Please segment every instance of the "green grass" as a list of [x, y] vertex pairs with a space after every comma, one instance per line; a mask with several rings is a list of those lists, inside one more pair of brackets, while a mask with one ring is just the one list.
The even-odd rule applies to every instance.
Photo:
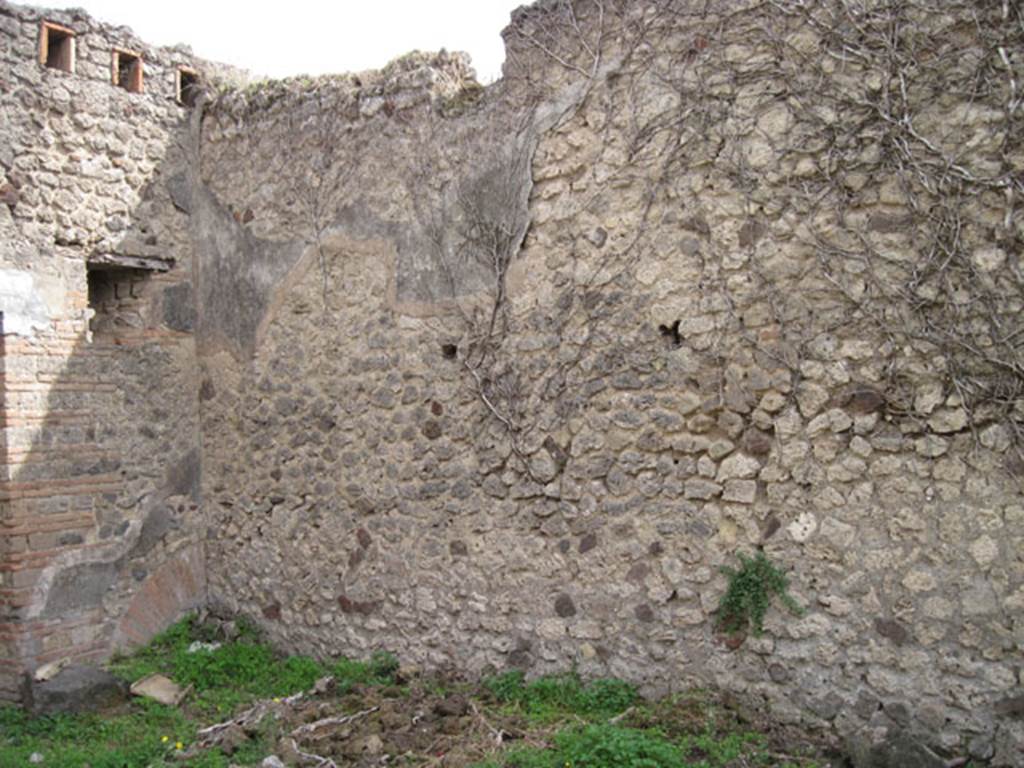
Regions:
[[549, 749], [521, 748], [510, 751], [500, 760], [482, 764], [479, 768], [682, 768], [686, 765], [681, 748], [667, 740], [657, 730], [643, 730], [607, 724], [566, 727], [555, 736], [553, 747]]
[[763, 736], [754, 732], [738, 731], [719, 734], [708, 732], [674, 741], [658, 728], [638, 728], [604, 722], [565, 727], [557, 732], [548, 748], [529, 747], [512, 749], [500, 757], [481, 764], [475, 768], [732, 768], [739, 766], [766, 768], [815, 768], [815, 762], [778, 762], [765, 749]]
[[[145, 648], [109, 663], [110, 670], [130, 683], [152, 673], [163, 673], [190, 691], [180, 708], [166, 707], [145, 699], [134, 699], [119, 712], [105, 716], [87, 715], [34, 718], [13, 707], [0, 707], [0, 766], [28, 765], [32, 753], [42, 754], [44, 768], [166, 768], [184, 765], [201, 768], [256, 765], [273, 750], [284, 724], [270, 716], [229, 757], [214, 748], [182, 760], [180, 753], [194, 744], [198, 728], [225, 720], [258, 699], [283, 697], [311, 688], [318, 678], [331, 674], [335, 679], [334, 696], [351, 694], [355, 685], [378, 687], [364, 692], [377, 700], [411, 694], [441, 698], [453, 694], [470, 697], [485, 717], [525, 733], [523, 746], [499, 753], [478, 768], [761, 768], [814, 768], [812, 761], [780, 762], [771, 756], [766, 739], [701, 691], [645, 702], [631, 684], [613, 679], [582, 680], [575, 671], [527, 681], [521, 672], [506, 672], [474, 685], [425, 678], [400, 689], [397, 683], [397, 659], [382, 652], [363, 662], [344, 658], [325, 663], [303, 656], [280, 656], [250, 627], [242, 626], [238, 639], [213, 650], [187, 651], [193, 641], [215, 641], [210, 629], [189, 618], [171, 627]], [[410, 716], [424, 700], [412, 698]]]
[[[0, 766], [28, 765], [31, 753], [42, 753], [47, 768], [134, 768], [182, 765], [174, 753], [193, 742], [198, 728], [224, 719], [258, 699], [287, 696], [310, 688], [320, 676], [334, 675], [340, 693], [357, 684], [391, 684], [398, 664], [392, 655], [378, 652], [367, 663], [343, 658], [325, 664], [303, 656], [282, 657], [261, 641], [253, 628], [242, 625], [239, 638], [212, 651], [187, 652], [191, 642], [216, 639], [190, 616], [165, 631], [144, 648], [131, 655], [113, 660], [108, 669], [130, 683], [155, 672], [167, 675], [182, 687], [193, 686], [181, 708], [167, 707], [145, 699], [133, 699], [124, 713], [108, 716], [80, 715], [34, 718], [14, 707], [0, 707]], [[256, 764], [270, 752], [268, 743], [255, 738], [229, 759], [216, 751], [205, 752], [187, 763], [198, 768], [225, 768], [230, 764]]]
[[584, 685], [574, 673], [539, 678], [526, 683], [521, 673], [511, 672], [484, 680], [484, 685], [508, 712], [517, 711], [533, 722], [554, 727], [547, 747], [516, 747], [475, 768], [734, 768], [741, 765], [751, 768], [816, 768], [814, 761], [781, 762], [770, 754], [765, 736], [740, 724], [734, 717], [730, 717], [701, 690], [649, 702], [639, 699], [634, 688], [619, 680], [596, 680]]
[[254, 630], [243, 625], [239, 639], [211, 651], [200, 650], [189, 654], [188, 647], [195, 640], [212, 640], [191, 616], [155, 638], [149, 646], [130, 656], [112, 661], [108, 668], [130, 683], [152, 673], [165, 674], [182, 687], [193, 686], [193, 696], [188, 703], [199, 714], [206, 717], [226, 717], [244, 705], [260, 698], [284, 697], [311, 687], [317, 679], [326, 675], [334, 675], [339, 689], [346, 690], [355, 684], [386, 684], [391, 682], [399, 664], [391, 654], [377, 652], [368, 663], [342, 657], [330, 665], [302, 656], [279, 657], [270, 646], [260, 642]]
[[[150, 765], [157, 766], [180, 764], [174, 758], [178, 743], [185, 745], [194, 735], [195, 727], [180, 711], [151, 702], [140, 702], [133, 705], [131, 713], [107, 717], [66, 715], [33, 719], [14, 707], [0, 707], [0, 765], [8, 766], [29, 765], [29, 758], [35, 752], [44, 756], [44, 765], [70, 768], [89, 765], [93, 768], [131, 768]], [[211, 754], [201, 763], [194, 763], [204, 768], [218, 768], [229, 765], [227, 760]]]
[[635, 687], [623, 681], [614, 679], [598, 679], [584, 684], [575, 672], [542, 677], [526, 683], [522, 672], [512, 671], [486, 679], [484, 685], [508, 710], [518, 712], [535, 722], [548, 722], [572, 715], [601, 720], [617, 715], [636, 703], [638, 696]]

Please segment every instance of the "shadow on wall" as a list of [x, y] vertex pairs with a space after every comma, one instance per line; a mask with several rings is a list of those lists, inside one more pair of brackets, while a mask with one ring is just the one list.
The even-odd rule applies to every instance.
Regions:
[[[106, 657], [116, 648], [141, 643], [205, 600], [205, 570], [199, 538], [200, 464], [191, 288], [187, 280], [188, 258], [166, 274], [108, 265], [88, 266], [80, 251], [60, 250], [39, 254], [46, 269], [58, 268], [64, 289], [60, 309], [27, 331], [0, 335], [3, 345], [3, 405], [4, 475], [0, 484], [2, 580], [0, 611], [0, 699], [17, 700], [21, 675], [47, 662], [65, 658], [92, 660]], [[142, 196], [154, 194], [155, 182]]]

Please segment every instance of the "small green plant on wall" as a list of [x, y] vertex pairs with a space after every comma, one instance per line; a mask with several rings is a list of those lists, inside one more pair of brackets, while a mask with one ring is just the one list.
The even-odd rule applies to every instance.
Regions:
[[790, 612], [797, 616], [803, 615], [803, 610], [788, 592], [789, 581], [785, 574], [768, 560], [762, 550], [752, 557], [739, 553], [740, 568], [724, 566], [720, 569], [729, 579], [728, 587], [718, 604], [716, 626], [729, 635], [744, 633], [749, 628], [755, 636], [763, 632], [764, 617], [773, 599], [777, 597]]

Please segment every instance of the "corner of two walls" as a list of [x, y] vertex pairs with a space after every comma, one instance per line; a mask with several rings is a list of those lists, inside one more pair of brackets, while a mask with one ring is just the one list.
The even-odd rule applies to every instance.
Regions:
[[[59, 347], [57, 384], [103, 388], [83, 418], [47, 384], [46, 425], [22, 437], [26, 457], [57, 446], [134, 450], [92, 465], [111, 486], [64, 494], [52, 511], [29, 496], [27, 458], [9, 483], [8, 530], [52, 514], [58, 538], [80, 524], [79, 536], [33, 555], [32, 529], [7, 538], [9, 612], [31, 619], [23, 659], [44, 658], [47, 612], [82, 615], [111, 637], [138, 640], [187, 601], [205, 599], [251, 615], [283, 646], [313, 655], [362, 654], [381, 645], [410, 660], [473, 674], [511, 667], [538, 673], [577, 664], [584, 673], [621, 676], [659, 690], [707, 682], [771, 706], [776, 716], [871, 745], [899, 733], [1013, 766], [1024, 736], [1011, 714], [1021, 688], [1024, 505], [1012, 402], [959, 389], [951, 361], [992, 382], [990, 359], [958, 356], [936, 340], [948, 308], [977, 345], [989, 323], [1020, 322], [1020, 217], [1007, 219], [994, 160], [1010, 133], [997, 89], [985, 92], [986, 110], [949, 91], [937, 105], [923, 68], [904, 96], [919, 136], [894, 135], [872, 60], [838, 67], [822, 19], [795, 5], [767, 20], [755, 4], [733, 13], [728, 26], [662, 13], [564, 17], [561, 3], [520, 10], [505, 34], [511, 55], [505, 80], [484, 91], [467, 80], [458, 57], [408, 56], [369, 78], [271, 84], [222, 93], [203, 109], [175, 162], [159, 166], [150, 211], [179, 261], [165, 283], [150, 281], [135, 325], [89, 348], [105, 365], [69, 364], [85, 330], [82, 254], [53, 247], [56, 278], [36, 274], [23, 302], [30, 326], [61, 282], [74, 287], [66, 347], [5, 335], [5, 413], [32, 414], [13, 384], [43, 382], [29, 357]], [[785, 569], [804, 617], [770, 611], [764, 636], [723, 637], [715, 612], [736, 556], [757, 550]], [[918, 29], [955, 51], [954, 81], [991, 35], [1009, 34], [993, 15], [955, 36], [956, 18], [936, 15]], [[976, 149], [955, 171], [973, 193], [953, 205], [948, 180], [927, 176], [951, 144]], [[945, 305], [948, 272], [914, 271], [919, 259], [948, 244], [960, 281]], [[12, 209], [21, 232], [53, 235], [39, 206]], [[938, 110], [960, 114], [956, 136], [942, 135]], [[913, 144], [914, 171], [886, 159]], [[1006, 163], [1024, 168], [1019, 149], [1007, 144]], [[962, 302], [963, 290], [980, 291], [987, 301]], [[180, 601], [169, 585], [194, 583]], [[921, 304], [895, 289], [912, 283]]]

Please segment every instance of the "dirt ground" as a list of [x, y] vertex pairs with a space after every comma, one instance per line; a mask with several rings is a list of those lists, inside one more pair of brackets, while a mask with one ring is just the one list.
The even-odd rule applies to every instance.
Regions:
[[[555, 733], [584, 719], [568, 716], [546, 721], [528, 717], [501, 704], [485, 687], [432, 678], [418, 678], [401, 685], [354, 688], [339, 695], [329, 680], [320, 680], [313, 692], [281, 700], [262, 701], [232, 720], [200, 731], [202, 739], [185, 757], [205, 748], [218, 748], [229, 756], [256, 739], [273, 745], [274, 753], [285, 765], [366, 768], [400, 764], [457, 768], [480, 764], [514, 746], [548, 747]], [[706, 732], [711, 711], [718, 732], [758, 732], [767, 738], [759, 753], [772, 761], [760, 765], [840, 765], [824, 758], [827, 746], [804, 733], [791, 731], [702, 693], [629, 708], [614, 720], [624, 726], [660, 728], [670, 738]], [[705, 757], [697, 747], [692, 755], [696, 762]], [[745, 760], [734, 765], [752, 765]]]

